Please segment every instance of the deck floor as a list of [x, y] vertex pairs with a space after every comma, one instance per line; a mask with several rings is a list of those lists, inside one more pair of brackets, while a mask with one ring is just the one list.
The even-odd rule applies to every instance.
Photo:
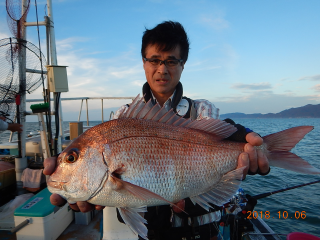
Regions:
[[99, 211], [88, 225], [83, 225], [75, 224], [74, 221], [70, 224], [66, 230], [56, 239], [58, 240], [98, 240], [102, 239], [102, 227], [103, 215], [103, 211]]

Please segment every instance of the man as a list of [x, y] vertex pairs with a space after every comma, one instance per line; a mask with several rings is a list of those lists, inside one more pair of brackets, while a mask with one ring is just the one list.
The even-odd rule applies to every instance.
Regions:
[[[213, 104], [206, 100], [192, 100], [182, 96], [183, 92], [182, 85], [180, 79], [185, 64], [188, 58], [189, 46], [188, 38], [185, 31], [180, 23], [168, 21], [160, 24], [150, 30], [146, 30], [143, 36], [141, 54], [147, 82], [143, 88], [143, 92], [145, 101], [151, 100], [155, 105], [157, 103], [164, 107], [168, 110], [172, 108], [178, 115], [195, 119], [199, 119], [204, 117], [219, 118], [218, 110]], [[161, 206], [157, 207], [149, 208], [145, 216], [148, 222], [148, 234], [149, 239], [190, 239], [195, 229], [188, 225], [187, 218], [180, 210], [174, 208], [172, 213], [170, 206]], [[263, 141], [257, 134], [249, 131], [240, 125], [235, 125], [239, 129], [230, 139], [249, 142], [245, 146], [245, 152], [240, 155], [238, 159], [238, 167], [248, 166], [244, 171], [244, 177], [248, 173], [259, 173], [263, 175], [267, 174], [270, 170], [268, 161], [264, 155], [253, 147], [261, 145]], [[202, 232], [214, 231], [209, 235], [210, 239], [214, 239], [217, 234], [211, 223], [219, 220], [219, 215], [216, 210], [209, 214], [203, 210], [200, 210], [198, 206], [192, 206], [189, 199], [179, 201], [177, 205], [189, 214], [192, 212], [192, 216], [199, 217], [203, 216], [207, 219], [205, 224], [199, 225], [197, 229], [202, 228]], [[72, 209], [79, 211], [85, 212], [94, 208], [99, 209], [104, 208], [100, 206], [93, 206], [85, 202], [78, 202], [70, 205]], [[55, 170], [56, 158], [50, 158], [45, 160], [45, 164], [44, 174], [50, 174]], [[53, 194], [50, 199], [52, 204], [56, 205], [60, 205], [65, 202], [60, 196]], [[121, 111], [126, 111], [129, 105], [124, 105], [115, 115], [116, 119]], [[200, 239], [208, 239], [204, 234]], [[232, 120], [227, 120], [231, 123], [234, 124]]]
[[21, 133], [22, 131], [22, 125], [17, 123], [9, 123], [5, 122], [5, 117], [0, 116], [0, 131], [2, 131], [9, 130], [13, 132], [17, 132]]

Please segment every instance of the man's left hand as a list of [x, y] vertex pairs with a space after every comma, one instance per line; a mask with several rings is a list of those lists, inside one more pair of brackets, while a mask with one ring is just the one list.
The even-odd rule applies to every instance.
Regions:
[[252, 174], [260, 173], [262, 175], [267, 175], [270, 169], [269, 166], [269, 162], [267, 158], [260, 149], [257, 149], [253, 146], [259, 146], [263, 144], [263, 140], [257, 133], [253, 132], [246, 134], [246, 140], [248, 143], [244, 146], [244, 150], [245, 152], [240, 154], [238, 160], [238, 168], [246, 166], [248, 167], [244, 170], [244, 173], [243, 178], [245, 178], [248, 173], [248, 172]]

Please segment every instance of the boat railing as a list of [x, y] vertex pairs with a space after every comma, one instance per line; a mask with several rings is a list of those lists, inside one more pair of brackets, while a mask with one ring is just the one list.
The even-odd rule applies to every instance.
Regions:
[[[78, 122], [80, 122], [80, 121], [83, 105], [84, 100], [86, 104], [86, 116], [87, 126], [89, 126], [89, 106], [88, 101], [91, 100], [100, 100], [101, 102], [101, 118], [102, 124], [104, 121], [104, 100], [124, 100], [129, 99], [127, 100], [132, 100], [136, 97], [77, 97], [73, 98], [61, 98], [61, 101], [73, 101], [78, 100], [76, 101], [81, 101], [80, 110], [79, 108]], [[42, 103], [43, 101], [43, 99], [27, 99], [26, 102], [31, 103]], [[28, 111], [27, 110], [26, 115], [37, 115], [37, 113], [33, 113]], [[112, 110], [109, 117], [109, 121], [113, 117], [114, 113]], [[13, 137], [13, 133], [11, 132], [9, 139], [9, 142], [11, 142]], [[51, 111], [51, 115], [53, 115], [56, 113], [52, 112]], [[53, 99], [50, 100], [53, 101]]]
[[[66, 101], [81, 100], [81, 104], [80, 106], [78, 118], [78, 122], [80, 122], [80, 121], [83, 105], [84, 100], [86, 104], [86, 117], [87, 125], [89, 125], [89, 109], [88, 100], [101, 100], [101, 121], [104, 122], [104, 100], [123, 100], [127, 99], [132, 100], [136, 97], [78, 97], [74, 98], [61, 98], [61, 101]], [[43, 102], [43, 99], [27, 99], [26, 102]], [[114, 113], [112, 112], [111, 111], [109, 120], [112, 118]], [[27, 115], [36, 115], [31, 112], [27, 112]], [[54, 113], [55, 112], [50, 113], [53, 115]], [[53, 101], [53, 99], [50, 100]]]

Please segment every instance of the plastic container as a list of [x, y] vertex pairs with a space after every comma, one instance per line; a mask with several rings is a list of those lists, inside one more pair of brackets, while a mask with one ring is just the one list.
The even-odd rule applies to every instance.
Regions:
[[18, 143], [14, 142], [7, 142], [9, 143], [4, 143], [0, 145], [0, 148], [3, 149], [8, 149], [9, 151], [9, 155], [13, 155], [14, 156], [19, 154], [18, 147]]
[[51, 205], [50, 200], [50, 196], [51, 194], [46, 187], [45, 189], [40, 192], [36, 195], [27, 201], [14, 211], [14, 216], [15, 226], [17, 226], [28, 218], [29, 224], [25, 226], [16, 233], [17, 240], [53, 240], [57, 238], [68, 226], [72, 222], [73, 218], [73, 213], [67, 204], [60, 208], [55, 206]]
[[294, 232], [287, 235], [287, 240], [320, 240], [320, 238], [316, 236], [310, 234], [299, 232]]
[[0, 189], [2, 189], [9, 186], [13, 184], [15, 184], [16, 180], [16, 175], [15, 168], [11, 168], [13, 169], [10, 169], [3, 171], [0, 172]]

